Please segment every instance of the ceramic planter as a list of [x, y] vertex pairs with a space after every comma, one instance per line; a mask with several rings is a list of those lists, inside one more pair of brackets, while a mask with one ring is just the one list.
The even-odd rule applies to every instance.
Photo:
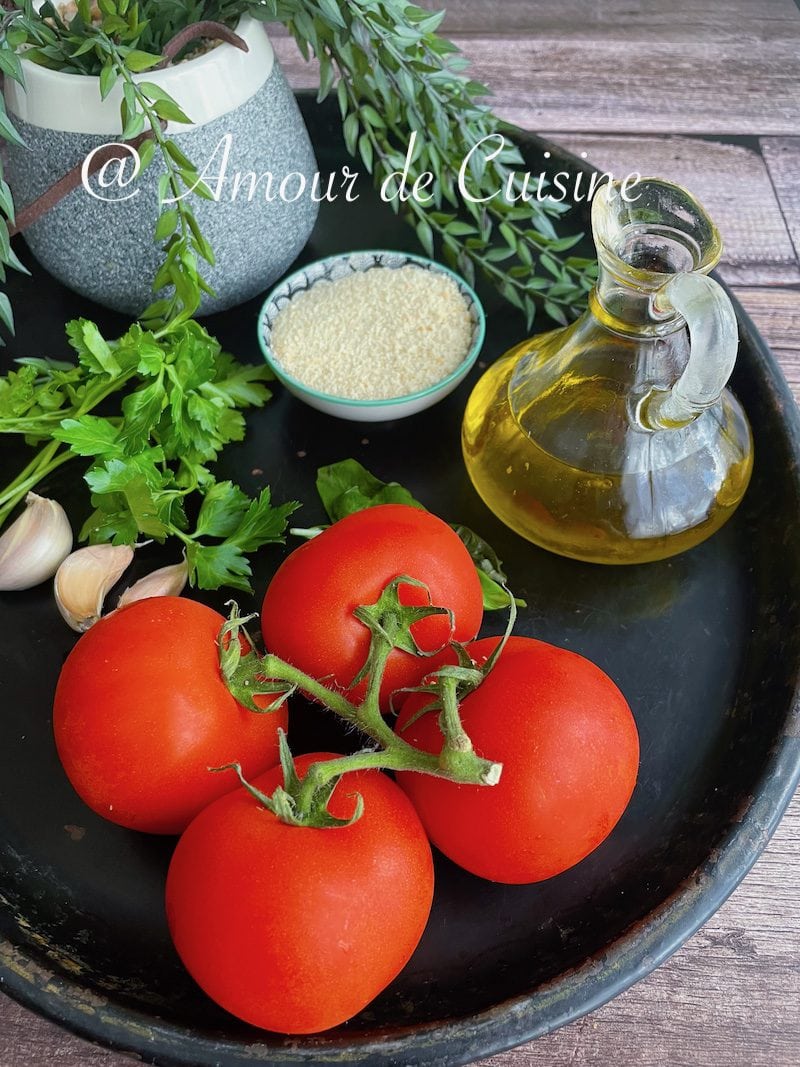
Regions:
[[[192, 195], [191, 206], [215, 253], [216, 265], [203, 271], [217, 295], [204, 298], [203, 312], [221, 311], [261, 292], [285, 272], [308, 240], [319, 207], [309, 195], [316, 164], [306, 128], [262, 24], [245, 16], [236, 28], [250, 50], [243, 51], [227, 43], [175, 66], [137, 76], [162, 85], [192, 120], [192, 127], [171, 123], [167, 130], [200, 171], [212, 160], [210, 175], [219, 176], [225, 158], [225, 137], [230, 134], [225, 181], [216, 184], [220, 198], [211, 202]], [[152, 165], [129, 186], [101, 189], [93, 179], [90, 186], [106, 199], [96, 199], [81, 185], [24, 231], [33, 254], [50, 273], [77, 292], [116, 310], [135, 316], [153, 299], [151, 283], [162, 257], [152, 237], [158, 210], [158, 180], [164, 170], [158, 154]], [[105, 101], [100, 101], [99, 78], [52, 71], [23, 59], [26, 90], [6, 78], [6, 104], [28, 148], [9, 148], [6, 171], [19, 210], [46, 192], [56, 179], [81, 163], [93, 149], [120, 137], [120, 84]], [[285, 177], [287, 196], [268, 198], [266, 177], [256, 184], [246, 176], [251, 171], [257, 180], [268, 172], [273, 176], [272, 194]], [[307, 192], [292, 202], [291, 198], [303, 183]], [[234, 196], [235, 173], [244, 175]]]

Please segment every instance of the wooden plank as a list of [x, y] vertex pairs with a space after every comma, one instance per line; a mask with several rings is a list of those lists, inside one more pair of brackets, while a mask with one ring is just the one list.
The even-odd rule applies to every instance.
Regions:
[[[734, 12], [721, 25], [719, 15], [705, 23], [679, 18], [657, 25], [604, 14], [602, 23], [590, 18], [588, 3], [582, 16], [537, 28], [535, 35], [509, 33], [501, 12], [497, 22], [504, 34], [480, 36], [458, 33], [452, 36], [473, 63], [472, 73], [492, 89], [496, 113], [526, 128], [537, 130], [754, 134], [796, 134], [800, 112], [800, 12], [775, 18], [760, 18], [760, 5]], [[305, 65], [293, 42], [284, 36], [276, 38], [276, 52], [294, 87], [308, 87], [317, 83], [316, 67]]]
[[[749, 0], [673, 0], [668, 5], [636, 4], [628, 0], [562, 0], [558, 3], [535, 3], [530, 0], [417, 0], [419, 5], [433, 12], [443, 9], [447, 12], [440, 32], [450, 35], [488, 37], [497, 34], [521, 33], [536, 39], [557, 31], [558, 35], [603, 36], [622, 31], [642, 37], [666, 31], [674, 34], [686, 32], [696, 36], [699, 31], [712, 39], [772, 38], [797, 36], [800, 14], [794, 0], [760, 0], [757, 7]], [[283, 27], [275, 25], [270, 32], [285, 36]]]
[[750, 0], [672, 0], [669, 4], [633, 3], [629, 0], [562, 0], [558, 3], [533, 3], [529, 0], [419, 0], [420, 5], [431, 10], [446, 8], [445, 29], [449, 33], [486, 35], [496, 32], [525, 32], [534, 37], [558, 28], [559, 32], [580, 29], [581, 33], [604, 33], [609, 25], [621, 25], [628, 31], [658, 32], [683, 28], [701, 29], [713, 36], [737, 36], [746, 33], [761, 33], [766, 23], [790, 24], [798, 19], [798, 12], [793, 0], [762, 0], [756, 5]]
[[593, 164], [620, 177], [633, 172], [659, 175], [684, 185], [698, 197], [718, 226], [725, 244], [721, 273], [728, 282], [742, 284], [800, 283], [800, 266], [774, 189], [763, 160], [757, 151], [745, 146], [684, 137], [622, 137], [558, 133], [549, 136], [556, 142], [575, 154], [585, 153]]
[[[769, 847], [738, 890], [705, 927], [657, 971], [587, 1018], [520, 1048], [483, 1061], [483, 1067], [566, 1067], [573, 1064], [609, 1065], [624, 1064], [629, 1067], [707, 1067], [724, 1061], [725, 1067], [796, 1067], [800, 1042], [800, 893], [796, 873], [800, 864], [800, 793], [794, 800]], [[64, 1067], [130, 1067], [130, 1058], [91, 1046], [24, 1010], [7, 998], [0, 997], [0, 1064], [4, 1067], [50, 1067], [54, 1061]]]
[[797, 36], [784, 39], [735, 41], [707, 36], [686, 27], [679, 33], [662, 32], [634, 35], [621, 32], [598, 37], [554, 34], [531, 39], [511, 37], [485, 39], [455, 38], [473, 64], [473, 75], [493, 90], [493, 106], [499, 115], [529, 129], [657, 133], [794, 134], [800, 112], [800, 53]]
[[760, 142], [763, 156], [791, 235], [796, 251], [800, 258], [800, 136], [791, 138], [762, 138]]
[[736, 294], [771, 348], [782, 369], [796, 400], [800, 403], [800, 290], [784, 288], [769, 289], [736, 287]]
[[788, 358], [794, 359], [800, 356], [800, 290], [789, 288], [754, 288], [737, 286], [734, 291], [770, 346], [775, 350], [780, 350]]
[[0, 1064], [4, 1067], [49, 1067], [55, 1062], [62, 1067], [94, 1067], [101, 1064], [105, 1067], [129, 1067], [133, 1061], [131, 1056], [111, 1052], [75, 1037], [52, 1023], [32, 1014], [5, 996], [0, 1001]]

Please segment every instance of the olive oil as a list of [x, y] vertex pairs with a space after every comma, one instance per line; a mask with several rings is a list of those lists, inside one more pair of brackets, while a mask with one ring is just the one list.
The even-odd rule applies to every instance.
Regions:
[[[749, 427], [733, 397], [724, 396], [722, 414], [707, 410], [691, 424], [691, 429], [651, 431], [632, 422], [617, 381], [593, 376], [588, 380], [574, 376], [559, 391], [557, 404], [551, 392], [537, 396], [515, 415], [511, 402], [512, 376], [518, 357], [514, 352], [490, 368], [477, 385], [467, 405], [463, 426], [463, 453], [471, 480], [489, 508], [517, 533], [540, 546], [560, 554], [587, 561], [607, 563], [643, 563], [666, 558], [697, 545], [723, 525], [738, 504], [749, 482], [752, 464]], [[550, 421], [551, 437], [557, 438], [556, 424], [574, 415], [573, 406], [580, 405], [580, 421], [588, 427], [584, 439], [590, 447], [593, 433], [625, 445], [628, 462], [615, 463], [620, 448], [587, 448], [598, 460], [585, 466], [549, 453], [522, 426], [541, 427]]]
[[752, 435], [743, 409], [726, 385], [734, 366], [738, 343], [736, 316], [727, 293], [707, 274], [719, 260], [722, 245], [718, 232], [700, 204], [686, 190], [657, 178], [646, 178], [636, 185], [636, 197], [627, 199], [620, 182], [601, 187], [593, 199], [592, 225], [599, 263], [598, 281], [583, 315], [572, 325], [523, 341], [486, 372], [475, 387], [466, 407], [462, 435], [464, 460], [473, 483], [490, 509], [511, 528], [543, 548], [581, 560], [614, 564], [647, 562], [669, 557], [697, 545], [721, 527], [742, 500], [752, 471]]

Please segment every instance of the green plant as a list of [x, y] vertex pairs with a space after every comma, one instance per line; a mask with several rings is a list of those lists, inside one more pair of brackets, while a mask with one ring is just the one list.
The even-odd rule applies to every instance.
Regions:
[[[594, 277], [592, 260], [562, 255], [581, 241], [581, 234], [558, 238], [551, 220], [567, 209], [555, 201], [516, 203], [496, 194], [488, 203], [475, 203], [460, 196], [455, 177], [469, 151], [485, 137], [507, 129], [480, 100], [489, 90], [466, 75], [467, 62], [454, 45], [436, 33], [446, 12], [434, 13], [401, 0], [250, 0], [247, 6], [253, 15], [286, 24], [306, 59], [313, 54], [320, 62], [320, 101], [336, 89], [348, 151], [359, 156], [379, 184], [404, 166], [411, 133], [418, 133], [409, 171], [409, 187], [426, 171], [434, 175], [429, 206], [412, 197], [403, 204], [392, 201], [413, 226], [424, 249], [432, 256], [438, 239], [446, 261], [472, 282], [477, 270], [483, 274], [509, 302], [523, 311], [529, 324], [534, 320], [537, 299], [543, 299], [546, 312], [559, 323], [583, 304]], [[469, 177], [472, 197], [479, 200], [506, 186], [511, 169], [525, 165], [521, 154], [510, 142], [492, 162], [479, 153], [472, 156]], [[519, 195], [524, 179], [519, 175], [512, 186]]]
[[[173, 99], [154, 83], [132, 77], [159, 65], [162, 55], [145, 51], [141, 44], [160, 45], [160, 35], [171, 32], [173, 23], [160, 17], [155, 27], [143, 13], [142, 5], [125, 0], [100, 0], [98, 11], [89, 0], [76, 0], [74, 16], [66, 22], [55, 5], [47, 1], [37, 13], [31, 0], [25, 0], [6, 19], [7, 28], [0, 49], [0, 70], [23, 84], [23, 72], [17, 50], [25, 45], [27, 58], [48, 67], [72, 73], [100, 75], [100, 94], [105, 100], [118, 81], [122, 81], [121, 124], [123, 141], [133, 139], [149, 128], [150, 137], [142, 143], [139, 154], [142, 172], [150, 165], [158, 151], [165, 168], [158, 187], [162, 208], [155, 225], [155, 240], [163, 244], [164, 260], [154, 280], [154, 290], [165, 292], [141, 316], [143, 322], [154, 327], [190, 318], [198, 309], [203, 291], [211, 291], [201, 275], [200, 262], [214, 263], [213, 251], [202, 233], [186, 196], [187, 190], [210, 199], [212, 194], [199, 179], [197, 171], [172, 138], [165, 135], [162, 122], [191, 123]], [[0, 257], [7, 266], [21, 267], [2, 234], [9, 235], [6, 225], [0, 228]], [[3, 107], [0, 133], [16, 143], [22, 143]], [[0, 195], [0, 207], [10, 221], [14, 217], [9, 195]], [[13, 329], [9, 307], [2, 321]], [[187, 5], [188, 14], [201, 5]], [[148, 5], [158, 15], [159, 4]], [[7, 186], [0, 186], [0, 194], [6, 194]], [[172, 198], [174, 207], [164, 202]]]
[[[512, 202], [500, 195], [482, 205], [461, 197], [455, 178], [466, 155], [482, 138], [506, 129], [480, 100], [487, 90], [465, 74], [466, 62], [453, 45], [436, 33], [444, 13], [433, 13], [400, 0], [101, 0], [76, 0], [74, 13], [63, 14], [49, 1], [37, 13], [31, 0], [8, 4], [0, 49], [0, 71], [20, 82], [23, 76], [18, 50], [25, 45], [27, 58], [62, 71], [99, 75], [104, 98], [120, 80], [124, 89], [121, 110], [122, 137], [127, 140], [151, 131], [140, 152], [143, 169], [158, 155], [166, 168], [160, 180], [162, 209], [154, 231], [165, 252], [154, 286], [160, 295], [142, 317], [151, 326], [192, 317], [208, 287], [202, 272], [203, 262], [213, 263], [213, 250], [201, 232], [185, 192], [210, 197], [193, 164], [162, 128], [162, 121], [186, 122], [190, 120], [167, 94], [151, 81], [133, 78], [160, 64], [162, 47], [180, 30], [200, 20], [216, 20], [232, 27], [244, 13], [288, 26], [304, 56], [320, 59], [320, 101], [335, 90], [341, 111], [346, 145], [380, 184], [403, 166], [412, 134], [417, 133], [409, 174], [411, 183], [425, 171], [434, 175], [429, 205], [412, 198], [393, 206], [409, 220], [428, 255], [439, 242], [443, 257], [470, 280], [480, 271], [531, 323], [540, 300], [550, 316], [561, 323], [583, 303], [593, 277], [591, 261], [566, 254], [582, 236], [557, 237], [552, 221], [566, 209], [553, 201]], [[510, 142], [493, 161], [474, 153], [469, 177], [475, 199], [500, 190], [523, 158]], [[6, 220], [13, 220], [13, 197], [0, 174], [0, 276], [5, 267], [25, 270], [10, 245]], [[20, 138], [0, 103], [0, 136], [19, 144]], [[13, 331], [13, 316], [7, 297], [0, 292], [0, 320]], [[523, 178], [516, 177], [512, 186], [518, 195]], [[168, 197], [178, 200], [173, 206], [162, 203]]]
[[[176, 322], [155, 334], [135, 324], [117, 342], [107, 343], [94, 323], [77, 319], [66, 328], [77, 357], [76, 364], [36, 358], [21, 360], [19, 368], [0, 378], [0, 434], [16, 435], [37, 448], [33, 458], [0, 493], [0, 526], [29, 491], [65, 463], [81, 456], [92, 460], [84, 477], [92, 493], [93, 512], [85, 523], [80, 537], [129, 545], [142, 536], [160, 541], [176, 537], [185, 549], [192, 584], [209, 590], [223, 585], [249, 590], [250, 567], [247, 556], [265, 544], [280, 541], [295, 503], [273, 506], [268, 488], [253, 500], [231, 481], [217, 481], [209, 467], [226, 445], [244, 438], [244, 409], [262, 406], [271, 395], [263, 382], [270, 377], [267, 367], [238, 364], [196, 321]], [[106, 412], [112, 396], [118, 399], [117, 411], [101, 416], [95, 413], [102, 403]]]

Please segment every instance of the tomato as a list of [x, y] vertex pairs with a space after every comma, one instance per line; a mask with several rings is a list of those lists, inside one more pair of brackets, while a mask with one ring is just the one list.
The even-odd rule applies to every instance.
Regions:
[[64, 664], [55, 695], [53, 722], [58, 754], [73, 788], [96, 813], [124, 827], [154, 833], [179, 834], [204, 806], [236, 786], [229, 773], [210, 773], [209, 768], [238, 760], [247, 774], [257, 774], [278, 762], [277, 728], [287, 726], [286, 709], [259, 715], [240, 706], [227, 691], [218, 666], [217, 638], [224, 618], [206, 606], [185, 598], [159, 597], [138, 601], [102, 619], [81, 637]]
[[[473, 561], [457, 534], [438, 517], [408, 505], [382, 505], [349, 515], [294, 551], [282, 564], [266, 591], [262, 613], [262, 632], [267, 649], [330, 686], [347, 691], [366, 660], [370, 642], [369, 629], [352, 614], [358, 606], [376, 603], [383, 589], [397, 576], [407, 575], [427, 584], [434, 604], [452, 609], [455, 621], [454, 638], [464, 643], [476, 635], [483, 617], [482, 591]], [[425, 660], [396, 649], [389, 656], [381, 692], [383, 707], [387, 707], [390, 694], [399, 688], [416, 685], [430, 668]], [[413, 627], [414, 638], [424, 651], [434, 651], [451, 638], [449, 618], [439, 615], [422, 620]], [[406, 584], [399, 590], [403, 604], [426, 604], [425, 590]], [[363, 683], [350, 693], [357, 699], [365, 692]]]
[[[199, 814], [179, 841], [169, 869], [166, 892], [167, 917], [175, 946], [187, 969], [207, 994], [231, 1013], [253, 1025], [287, 1034], [313, 1033], [336, 1026], [359, 1012], [398, 975], [416, 948], [428, 920], [433, 894], [432, 856], [425, 832], [410, 802], [396, 784], [380, 772], [371, 770], [349, 773], [336, 786], [328, 810], [339, 819], [353, 815], [356, 791], [364, 798], [364, 814], [352, 825], [329, 830], [285, 825], [242, 788], [224, 797]], [[268, 795], [284, 780], [276, 767], [252, 783]], [[295, 763], [301, 779], [311, 762], [335, 758], [331, 753], [300, 756]]]
[[[621, 692], [602, 670], [581, 655], [535, 640], [512, 636], [487, 679], [461, 703], [461, 720], [478, 754], [504, 764], [497, 786], [467, 786], [407, 771], [397, 778], [415, 805], [433, 843], [453, 861], [482, 878], [513, 884], [534, 882], [556, 875], [582, 860], [608, 836], [626, 808], [636, 782], [639, 757], [638, 735], [633, 716]], [[402, 737], [429, 752], [441, 749], [441, 735], [434, 712], [403, 728], [431, 697], [412, 693], [403, 705], [396, 728]], [[477, 663], [484, 662], [499, 640], [491, 637], [471, 644], [469, 653]]]

